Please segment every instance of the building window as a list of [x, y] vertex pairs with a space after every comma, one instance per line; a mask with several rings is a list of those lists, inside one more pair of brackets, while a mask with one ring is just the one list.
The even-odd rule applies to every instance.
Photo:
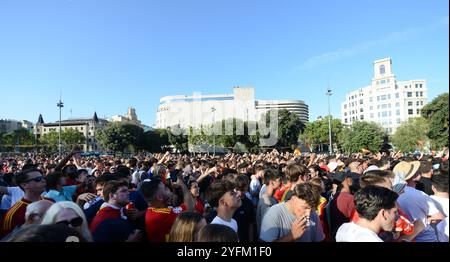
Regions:
[[370, 106], [370, 110], [373, 110], [373, 106]]
[[399, 116], [400, 114], [400, 110], [398, 108], [396, 111], [396, 115]]
[[391, 99], [391, 97], [389, 93], [387, 97], [389, 99]]
[[420, 103], [421, 107], [423, 105], [423, 101], [421, 101]]
[[83, 127], [80, 127], [80, 130], [83, 130]]
[[409, 87], [407, 86], [405, 86], [405, 89]]
[[377, 96], [377, 101], [380, 101], [380, 96]]
[[420, 92], [420, 97], [423, 97], [423, 92]]
[[381, 80], [380, 82], [381, 84], [385, 84], [386, 81], [385, 80]]
[[412, 92], [407, 92], [407, 97], [412, 97]]
[[382, 117], [387, 117], [388, 115], [388, 111], [383, 111], [381, 114]]
[[385, 95], [381, 95], [381, 97], [380, 97], [382, 101], [387, 99], [387, 96]]
[[344, 109], [347, 109], [347, 105], [345, 103], [344, 105]]
[[363, 112], [363, 108], [360, 108], [360, 112]]
[[359, 101], [361, 105], [362, 103], [363, 105], [363, 99], [362, 99]]
[[408, 109], [408, 114], [411, 115], [413, 114], [413, 109]]
[[396, 102], [395, 106], [398, 107], [400, 107], [400, 103], [398, 102]]
[[396, 119], [397, 124], [400, 124], [401, 123], [401, 119], [399, 118]]
[[381, 65], [379, 69], [380, 69], [380, 74], [385, 74], [385, 66], [383, 65]]
[[422, 84], [420, 84], [419, 87], [422, 88]]
[[399, 93], [395, 93], [395, 98], [399, 98]]
[[419, 106], [420, 104], [420, 102], [418, 100], [416, 103], [416, 106]]
[[370, 115], [371, 118], [374, 118], [374, 114], [372, 112]]
[[398, 85], [395, 85], [395, 89], [398, 89]]
[[418, 84], [416, 82], [415, 87], [416, 88], [418, 88]]
[[371, 97], [369, 97], [369, 102], [373, 102], [373, 98]]
[[416, 97], [419, 97], [419, 92], [416, 92]]
[[411, 101], [409, 101], [408, 104], [408, 106], [413, 106], [413, 102]]
[[418, 116], [419, 114], [420, 116], [420, 109], [418, 109], [416, 111]]
[[360, 120], [364, 120], [364, 115], [360, 115]]
[[347, 112], [344, 112], [344, 116], [347, 116]]
[[346, 123], [348, 122], [346, 117], [344, 120], [345, 124]]

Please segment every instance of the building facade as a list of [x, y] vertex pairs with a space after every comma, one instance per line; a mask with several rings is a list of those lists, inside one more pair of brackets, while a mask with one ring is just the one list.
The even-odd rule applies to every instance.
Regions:
[[245, 121], [259, 121], [264, 113], [272, 109], [285, 109], [296, 114], [305, 124], [309, 119], [308, 106], [301, 100], [255, 100], [255, 89], [251, 87], [244, 88], [242, 87], [235, 87], [232, 94], [204, 95], [194, 93], [192, 96], [182, 95], [161, 97], [160, 104], [157, 110], [156, 123], [156, 128], [165, 128], [173, 126], [180, 126], [181, 128], [196, 127], [203, 125], [207, 125], [218, 121], [235, 118]]
[[[99, 150], [96, 139], [96, 134], [107, 125], [108, 121], [104, 119], [99, 119], [96, 113], [94, 113], [94, 116], [90, 118], [77, 118], [66, 120], [61, 120], [61, 130], [72, 129], [76, 130], [82, 133], [86, 139], [82, 149], [85, 151], [92, 151]], [[38, 139], [42, 136], [51, 132], [52, 131], [59, 132], [59, 121], [51, 123], [45, 123], [43, 119], [42, 115], [40, 115], [36, 124], [34, 128], [34, 136]]]
[[19, 121], [15, 120], [5, 119], [0, 119], [0, 134], [3, 133], [10, 133], [20, 129], [25, 129], [29, 131], [31, 131], [33, 128], [33, 123], [26, 120]]
[[341, 103], [341, 119], [343, 124], [350, 125], [357, 121], [372, 121], [381, 125], [389, 135], [395, 133], [397, 127], [403, 122], [410, 118], [419, 117], [422, 109], [427, 103], [427, 83], [424, 79], [401, 81], [397, 81], [396, 77], [392, 70], [392, 62], [391, 58], [386, 58], [374, 61], [373, 65], [374, 75], [370, 85], [347, 93], [345, 101]]
[[138, 126], [143, 128], [144, 126], [138, 119], [135, 109], [133, 107], [129, 107], [125, 116], [119, 115], [115, 115], [108, 119], [108, 121], [112, 122], [116, 122], [130, 124]]

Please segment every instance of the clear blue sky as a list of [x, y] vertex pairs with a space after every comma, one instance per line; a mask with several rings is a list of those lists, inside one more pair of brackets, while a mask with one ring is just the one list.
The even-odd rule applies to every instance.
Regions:
[[449, 89], [449, 0], [420, 1], [416, 0], [319, 0], [315, 1], [297, 0], [128, 0], [0, 0], [0, 118], [24, 119], [36, 122], [40, 112], [46, 122], [57, 121], [58, 115], [57, 101], [61, 90], [64, 103], [63, 118], [74, 117], [88, 117], [96, 111], [100, 117], [126, 113], [127, 106], [134, 106], [142, 123], [149, 125], [154, 124], [160, 96], [199, 93], [209, 94], [232, 93], [232, 86], [254, 86], [257, 99], [302, 99], [310, 106], [310, 121], [327, 114], [326, 89], [328, 80], [333, 91], [332, 102], [333, 116], [340, 117], [340, 105], [348, 91], [369, 85], [373, 74], [372, 61], [391, 56], [397, 80], [424, 79], [428, 80], [429, 100]]

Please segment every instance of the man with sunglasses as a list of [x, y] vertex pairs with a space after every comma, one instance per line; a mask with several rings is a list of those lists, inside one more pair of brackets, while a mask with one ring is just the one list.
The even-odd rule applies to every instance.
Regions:
[[[36, 169], [27, 169], [15, 175], [15, 179], [16, 183], [25, 193], [24, 197], [10, 208], [4, 216], [2, 221], [0, 224], [0, 235], [4, 236], [11, 232], [15, 227], [25, 224], [25, 215], [27, 206], [32, 203], [36, 202], [43, 199], [41, 195], [46, 189], [46, 183], [44, 178], [40, 171]], [[49, 199], [48, 200], [53, 202], [53, 200]]]

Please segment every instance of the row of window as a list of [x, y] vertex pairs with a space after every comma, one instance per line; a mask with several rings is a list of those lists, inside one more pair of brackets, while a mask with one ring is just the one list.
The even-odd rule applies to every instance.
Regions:
[[[358, 116], [354, 116], [352, 117], [348, 118], [350, 119], [345, 118], [344, 121], [344, 123], [348, 123], [348, 121], [352, 122], [353, 121], [358, 121]], [[364, 120], [364, 115], [360, 115], [359, 120]]]
[[[423, 97], [423, 92], [421, 91], [419, 92], [418, 90], [416, 93], [416, 97]], [[407, 97], [413, 97], [413, 92], [407, 92]]]

